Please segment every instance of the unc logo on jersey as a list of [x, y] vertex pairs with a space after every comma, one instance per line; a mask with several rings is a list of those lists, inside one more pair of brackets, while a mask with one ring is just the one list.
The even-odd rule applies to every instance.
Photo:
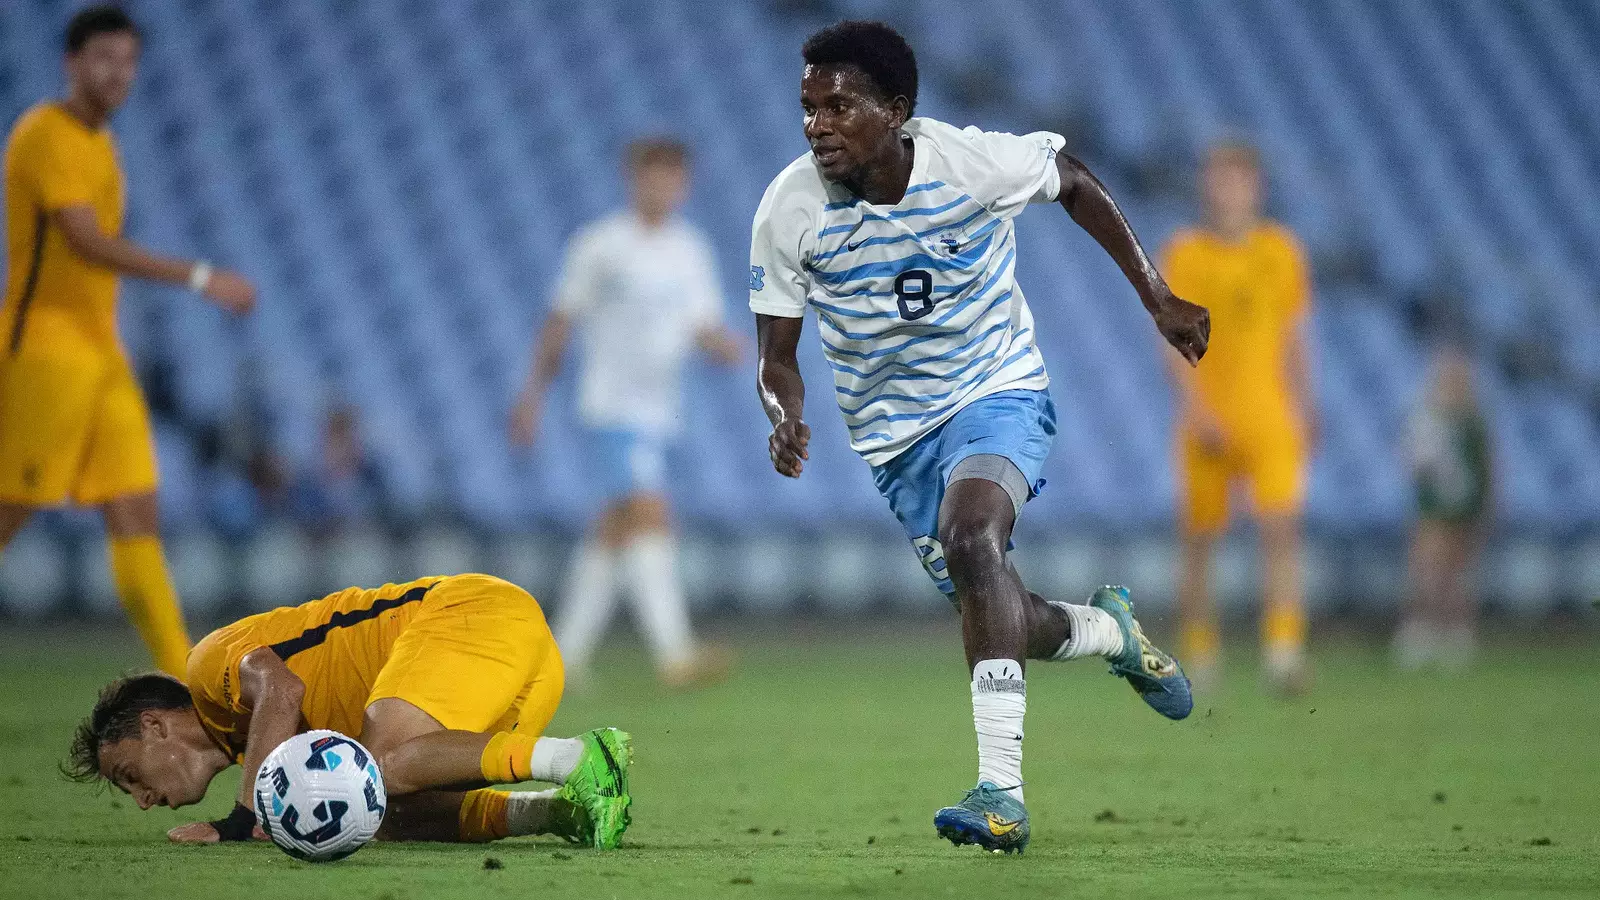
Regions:
[[913, 539], [912, 543], [924, 568], [930, 576], [937, 582], [943, 581], [948, 575], [942, 544], [935, 538], [928, 536], [924, 536]]
[[750, 291], [758, 292], [764, 289], [764, 278], [765, 274], [764, 267], [759, 265], [752, 265], [750, 268]]

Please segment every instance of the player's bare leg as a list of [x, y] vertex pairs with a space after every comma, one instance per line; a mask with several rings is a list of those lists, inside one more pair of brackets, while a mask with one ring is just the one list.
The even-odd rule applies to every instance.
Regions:
[[159, 535], [159, 512], [156, 493], [150, 492], [112, 499], [101, 506], [108, 536], [110, 566], [120, 601], [160, 669], [179, 678], [185, 677], [186, 660], [190, 645], [180, 604], [167, 567]]
[[1469, 667], [1476, 652], [1476, 622], [1478, 605], [1475, 573], [1482, 535], [1474, 523], [1452, 523], [1445, 526], [1445, 566], [1439, 596], [1439, 618], [1444, 627], [1439, 656], [1440, 662], [1447, 672], [1460, 672]]
[[575, 843], [587, 843], [589, 830], [588, 811], [557, 790], [535, 791], [506, 791], [486, 788], [469, 792], [426, 791], [391, 800], [378, 836], [381, 840], [479, 843], [509, 837], [555, 834]]
[[1021, 768], [1023, 729], [1026, 705], [1024, 663], [1029, 645], [1027, 605], [1033, 602], [1007, 563], [1006, 554], [1016, 511], [1014, 500], [1000, 484], [976, 477], [949, 482], [939, 508], [938, 537], [961, 614], [964, 650], [971, 677], [971, 694], [979, 760], [978, 785], [958, 804], [940, 809], [933, 818], [937, 833], [957, 844], [977, 844], [992, 851], [1020, 852], [1029, 840], [1029, 819], [1023, 800]]
[[1437, 654], [1444, 626], [1442, 597], [1446, 572], [1446, 541], [1442, 524], [1423, 519], [1417, 524], [1410, 547], [1410, 594], [1407, 600], [1403, 619], [1394, 637], [1393, 650], [1395, 664], [1404, 670], [1417, 670], [1433, 662]]
[[430, 714], [411, 703], [397, 698], [384, 698], [373, 702], [366, 708], [360, 741], [377, 759], [389, 796], [398, 798], [421, 791], [453, 788], [468, 789], [486, 786], [492, 782], [485, 778], [481, 763], [483, 752], [492, 736], [488, 733], [448, 730]]
[[1208, 532], [1185, 529], [1180, 539], [1179, 567], [1176, 574], [1178, 609], [1181, 633], [1180, 652], [1192, 680], [1203, 686], [1215, 685], [1220, 673], [1220, 618], [1211, 587], [1216, 535]]
[[579, 739], [529, 738], [529, 757], [506, 766], [516, 777], [497, 777], [495, 772], [486, 771], [485, 752], [498, 733], [446, 729], [435, 717], [411, 703], [398, 698], [384, 698], [367, 705], [360, 742], [373, 753], [383, 774], [387, 793], [397, 798], [432, 790], [467, 790], [532, 778], [562, 785], [575, 766], [583, 748]]
[[1170, 718], [1184, 718], [1192, 705], [1187, 681], [1175, 661], [1149, 644], [1135, 621], [1125, 588], [1101, 588], [1086, 606], [1049, 602], [1028, 590], [1006, 557], [1019, 504], [1026, 500], [1026, 482], [1011, 477], [1012, 470], [990, 459], [958, 463], [946, 489], [939, 513], [939, 542], [962, 616], [964, 645], [972, 676], [972, 699], [979, 750], [979, 783], [958, 805], [939, 810], [934, 819], [937, 832], [958, 845], [974, 843], [994, 851], [1020, 851], [1027, 846], [1029, 826], [1022, 795], [1021, 750], [1026, 703], [1024, 663], [1027, 658], [1057, 660], [1099, 656], [1111, 662], [1112, 672], [1127, 679], [1148, 704]]
[[[555, 815], [566, 832], [574, 829], [570, 807], [548, 802], [558, 798], [583, 808], [588, 831], [580, 837], [606, 849], [615, 846], [627, 826], [627, 808], [632, 800], [627, 792], [627, 770], [633, 758], [628, 736], [616, 729], [598, 729], [575, 738], [552, 738], [518, 732], [467, 732], [449, 729], [412, 703], [391, 696], [367, 705], [360, 740], [373, 753], [384, 776], [384, 788], [403, 811], [409, 801], [419, 805], [413, 814], [401, 814], [421, 833], [438, 834], [438, 801], [411, 801], [441, 791], [465, 793], [456, 806], [459, 840], [480, 841], [501, 836], [500, 829], [549, 825], [545, 815]], [[484, 788], [528, 780], [549, 781], [563, 787], [554, 794], [509, 794]]]
[[35, 511], [34, 507], [6, 502], [0, 502], [0, 553], [4, 550], [20, 531]]
[[1261, 516], [1260, 524], [1263, 562], [1263, 608], [1261, 626], [1265, 671], [1270, 687], [1284, 695], [1299, 695], [1309, 688], [1309, 671], [1306, 657], [1307, 621], [1304, 605], [1301, 554], [1301, 529], [1299, 517], [1294, 515]]
[[458, 791], [425, 791], [402, 797], [390, 797], [377, 837], [382, 841], [421, 841], [454, 842], [464, 840], [464, 830], [460, 821], [462, 804], [468, 794]]
[[[1015, 517], [1013, 499], [997, 483], [979, 479], [967, 479], [950, 483], [940, 508], [939, 538], [961, 610], [964, 646], [969, 668], [984, 660], [1015, 660], [1015, 672], [1020, 680], [1030, 643], [1028, 606], [1033, 602], [1005, 558]], [[1055, 620], [1064, 638], [1065, 618], [1046, 611], [1038, 618], [1045, 623]]]

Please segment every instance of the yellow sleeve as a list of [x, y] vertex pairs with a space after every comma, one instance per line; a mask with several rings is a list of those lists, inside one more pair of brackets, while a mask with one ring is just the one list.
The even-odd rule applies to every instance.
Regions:
[[1293, 234], [1286, 229], [1281, 229], [1279, 233], [1280, 242], [1288, 273], [1286, 289], [1284, 293], [1285, 319], [1292, 327], [1308, 314], [1311, 300], [1311, 276], [1303, 247]]
[[50, 211], [81, 205], [92, 205], [96, 195], [96, 163], [89, 152], [89, 147], [83, 139], [52, 119], [44, 118], [39, 121], [27, 144], [23, 162], [29, 173], [43, 209]]
[[[213, 711], [236, 715], [248, 714], [249, 710], [239, 698], [241, 659], [254, 647], [232, 639], [230, 629], [224, 628], [212, 633], [192, 650], [188, 658], [186, 683], [199, 708], [204, 712]], [[228, 723], [212, 723], [223, 728]]]

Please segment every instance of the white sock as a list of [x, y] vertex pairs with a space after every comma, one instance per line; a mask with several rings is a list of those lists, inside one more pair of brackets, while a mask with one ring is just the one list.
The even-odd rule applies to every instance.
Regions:
[[509, 836], [528, 836], [546, 833], [549, 822], [551, 804], [557, 793], [557, 788], [544, 791], [532, 792], [511, 792], [506, 802], [506, 821]]
[[576, 766], [583, 752], [584, 747], [582, 739], [541, 737], [535, 743], [530, 762], [530, 777], [535, 780], [563, 784]]
[[614, 609], [617, 554], [592, 539], [586, 539], [574, 552], [568, 571], [555, 631], [565, 666], [569, 672], [577, 673], [585, 669], [606, 628]]
[[1121, 654], [1124, 650], [1124, 637], [1116, 619], [1103, 610], [1086, 605], [1077, 605], [1056, 601], [1049, 601], [1051, 605], [1063, 611], [1069, 620], [1069, 636], [1052, 657], [1050, 661], [1062, 661], [1091, 656], [1109, 657]]
[[981, 661], [974, 667], [971, 687], [974, 719], [978, 743], [979, 781], [987, 781], [1002, 789], [1017, 788], [1011, 793], [1020, 803], [1023, 799], [1021, 770], [1023, 727], [1026, 705], [1023, 669], [1018, 661], [1007, 659]]
[[650, 644], [658, 666], [669, 666], [687, 662], [693, 657], [693, 643], [685, 597], [677, 573], [677, 549], [674, 540], [667, 534], [652, 533], [636, 537], [624, 552], [624, 560], [640, 624]]

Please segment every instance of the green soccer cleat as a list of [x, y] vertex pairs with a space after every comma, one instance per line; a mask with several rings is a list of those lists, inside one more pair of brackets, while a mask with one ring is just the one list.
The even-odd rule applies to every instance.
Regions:
[[584, 733], [580, 737], [584, 744], [584, 751], [572, 773], [568, 775], [562, 790], [586, 810], [590, 825], [589, 844], [603, 850], [616, 848], [630, 820], [629, 813], [631, 798], [629, 791], [628, 769], [632, 761], [631, 736], [617, 728], [601, 728]]
[[959, 804], [937, 810], [934, 822], [937, 833], [957, 846], [975, 844], [993, 853], [1023, 853], [1030, 839], [1029, 817], [1025, 806], [1010, 793], [1010, 789], [1003, 789], [985, 780], [968, 792]]
[[1102, 610], [1117, 620], [1124, 637], [1123, 653], [1109, 659], [1111, 673], [1125, 679], [1148, 705], [1167, 718], [1177, 720], [1185, 718], [1192, 711], [1193, 703], [1190, 683], [1178, 661], [1156, 647], [1146, 638], [1133, 614], [1133, 609], [1127, 588], [1120, 586], [1107, 586], [1096, 590], [1088, 605]]
[[571, 789], [563, 785], [557, 792], [551, 805], [545, 833], [561, 837], [570, 843], [583, 846], [592, 846], [594, 837], [594, 831], [590, 814], [584, 805], [577, 800]]

